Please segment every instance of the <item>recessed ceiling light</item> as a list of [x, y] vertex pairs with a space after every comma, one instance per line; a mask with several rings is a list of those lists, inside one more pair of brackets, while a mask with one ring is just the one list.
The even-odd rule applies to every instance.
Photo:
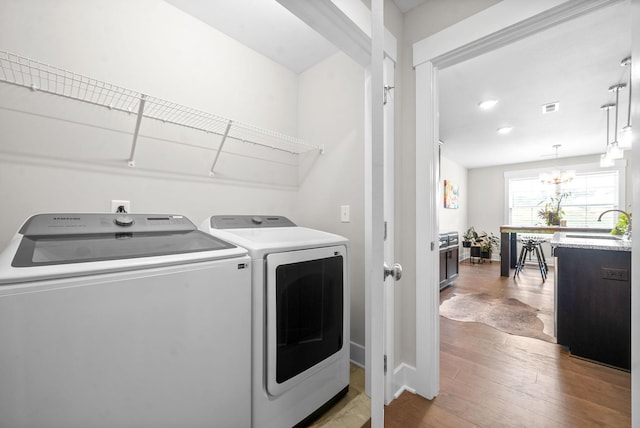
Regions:
[[511, 127], [503, 127], [501, 128], [500, 128], [496, 131], [500, 134], [507, 134], [511, 132], [513, 128]]
[[487, 100], [483, 101], [478, 104], [479, 108], [483, 109], [484, 110], [488, 110], [494, 107], [498, 102], [498, 100]]

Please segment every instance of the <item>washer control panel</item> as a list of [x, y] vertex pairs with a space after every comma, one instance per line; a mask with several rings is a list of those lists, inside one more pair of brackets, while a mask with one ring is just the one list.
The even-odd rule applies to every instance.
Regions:
[[51, 213], [34, 215], [22, 226], [19, 233], [26, 236], [74, 235], [85, 234], [104, 234], [126, 232], [175, 232], [197, 230], [196, 226], [186, 217], [181, 215], [169, 215], [118, 213]]

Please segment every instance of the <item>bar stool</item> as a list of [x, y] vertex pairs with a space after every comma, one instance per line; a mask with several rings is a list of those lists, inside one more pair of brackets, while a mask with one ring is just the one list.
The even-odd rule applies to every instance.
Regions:
[[538, 243], [538, 248], [540, 256], [542, 261], [542, 265], [544, 268], [544, 276], [546, 279], [548, 272], [548, 267], [542, 246], [543, 243], [548, 242], [549, 238], [539, 238], [537, 239]]
[[522, 248], [519, 257], [514, 274], [514, 278], [519, 275], [520, 271], [524, 268], [527, 259], [531, 260], [532, 254], [535, 254], [538, 265], [543, 281], [544, 282], [547, 276], [548, 268], [541, 244], [546, 241], [546, 239], [537, 237], [527, 236], [523, 236], [519, 239], [522, 244]]

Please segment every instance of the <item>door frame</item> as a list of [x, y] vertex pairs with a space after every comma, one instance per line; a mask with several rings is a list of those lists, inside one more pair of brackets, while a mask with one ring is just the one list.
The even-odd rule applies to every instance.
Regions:
[[[416, 392], [430, 400], [439, 393], [439, 295], [437, 265], [438, 252], [433, 250], [439, 227], [437, 208], [438, 183], [437, 179], [438, 115], [438, 70], [491, 51], [551, 27], [622, 0], [548, 0], [532, 2], [523, 2], [519, 0], [504, 0], [491, 7], [414, 44], [413, 49], [413, 61], [416, 83], [416, 157], [415, 194], [416, 208], [415, 215], [416, 317], [416, 368], [414, 381]], [[639, 383], [637, 379], [632, 381], [635, 393], [634, 408], [637, 408]], [[634, 183], [640, 183], [640, 174], [634, 170]], [[634, 197], [634, 209], [640, 209], [640, 200]], [[637, 250], [632, 268], [639, 268]], [[638, 296], [633, 307], [638, 309], [640, 301]], [[640, 6], [640, 0], [632, 0], [632, 5]], [[633, 66], [635, 72], [637, 59], [634, 55]], [[638, 189], [634, 189], [634, 196], [638, 196]], [[632, 361], [639, 361], [632, 354]]]

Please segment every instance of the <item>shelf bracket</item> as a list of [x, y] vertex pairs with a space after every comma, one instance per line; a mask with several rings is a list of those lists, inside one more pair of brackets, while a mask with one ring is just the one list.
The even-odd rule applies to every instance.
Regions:
[[215, 175], [214, 170], [222, 149], [225, 143], [229, 133], [231, 127], [233, 122], [232, 120], [228, 120], [230, 121], [228, 122], [218, 149], [215, 157], [212, 164], [209, 174], [212, 178]]
[[146, 95], [142, 94], [140, 100], [138, 112], [133, 139], [130, 156], [128, 162], [128, 166], [133, 167], [135, 166], [134, 156], [140, 127], [141, 122], [144, 110], [146, 99]]

